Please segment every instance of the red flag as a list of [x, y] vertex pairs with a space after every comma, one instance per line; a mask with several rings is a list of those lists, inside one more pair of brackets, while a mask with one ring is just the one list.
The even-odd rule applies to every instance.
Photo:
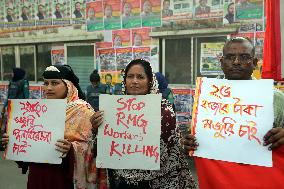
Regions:
[[200, 189], [284, 189], [284, 147], [283, 145], [275, 151], [274, 149], [272, 155], [273, 163], [273, 167], [264, 167], [260, 166], [250, 165], [228, 162], [195, 157], [195, 161], [197, 172]]
[[[262, 70], [262, 78], [278, 80], [280, 80], [283, 78], [281, 72], [281, 33], [280, 16], [281, 11], [280, 0], [266, 0], [265, 3], [265, 7], [266, 7], [265, 11], [267, 19], [266, 22], [266, 27], [264, 45], [263, 67]], [[283, 6], [282, 2], [281, 5]]]

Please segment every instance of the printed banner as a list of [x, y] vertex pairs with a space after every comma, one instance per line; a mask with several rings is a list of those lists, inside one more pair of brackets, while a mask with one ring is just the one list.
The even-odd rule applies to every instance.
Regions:
[[103, 1], [104, 15], [104, 28], [107, 30], [111, 30], [120, 29], [121, 27], [121, 4], [120, 0], [105, 0]]
[[55, 150], [55, 144], [58, 139], [64, 139], [64, 133], [66, 113], [66, 100], [31, 100], [17, 99], [15, 100], [9, 100], [8, 107], [8, 125], [7, 132], [9, 136], [9, 141], [5, 156], [8, 159], [16, 161], [32, 162], [56, 164], [61, 164], [62, 160], [60, 157], [61, 153]]
[[222, 52], [224, 44], [223, 42], [219, 43], [201, 43], [200, 66], [200, 73], [203, 75], [217, 75], [221, 73], [222, 73], [220, 62], [221, 61], [219, 61], [222, 55]]
[[196, 86], [196, 92], [194, 106], [192, 126], [192, 132], [196, 137], [199, 144], [198, 148], [194, 153], [195, 156], [211, 159], [262, 166], [272, 167], [272, 153], [263, 144], [263, 137], [273, 126], [274, 119], [273, 110], [273, 80], [230, 80], [220, 79], [198, 78]]
[[53, 25], [65, 25], [70, 24], [71, 14], [71, 4], [70, 0], [54, 0], [53, 5]]
[[102, 1], [98, 0], [99, 1], [91, 2], [87, 3], [86, 7], [87, 17], [87, 31], [91, 31], [102, 30], [104, 29], [103, 16], [103, 5]]
[[64, 46], [56, 46], [52, 47], [51, 51], [51, 55], [52, 65], [62, 65], [66, 64], [65, 59], [64, 50]]
[[36, 25], [39, 26], [51, 26], [52, 24], [53, 6], [53, 4], [51, 0], [39, 0], [37, 8], [36, 17], [35, 15]]
[[151, 45], [151, 37], [149, 36], [151, 29], [151, 28], [146, 27], [144, 28], [139, 28], [130, 30], [132, 31], [132, 46], [147, 46]]
[[97, 141], [98, 145], [96, 163], [97, 167], [102, 168], [125, 169], [160, 170], [160, 150], [161, 120], [161, 94], [153, 94], [132, 96], [128, 95], [106, 95], [102, 94], [100, 97], [100, 110], [104, 110], [104, 121], [102, 125], [98, 130]]
[[145, 27], [160, 27], [161, 25], [161, 0], [141, 0], [141, 10], [142, 26]]
[[131, 46], [130, 41], [131, 37], [130, 39], [130, 30], [126, 29], [122, 30], [113, 30], [112, 33], [112, 37], [113, 47], [120, 47]]
[[140, 27], [141, 25], [141, 19], [140, 15], [141, 11], [140, 5], [140, 1], [134, 0], [124, 0], [121, 5], [123, 6], [121, 7], [122, 13], [122, 28], [133, 28]]

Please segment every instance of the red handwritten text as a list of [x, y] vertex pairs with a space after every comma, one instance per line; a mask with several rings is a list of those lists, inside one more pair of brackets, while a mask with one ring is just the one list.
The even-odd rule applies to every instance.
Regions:
[[213, 86], [212, 84], [213, 89], [209, 94], [214, 96], [220, 99], [224, 98], [223, 97], [227, 98], [231, 96], [231, 87], [225, 86], [221, 86], [220, 88], [217, 86], [213, 84]]
[[250, 141], [254, 139], [257, 143], [261, 144], [261, 143], [260, 139], [255, 136], [257, 133], [256, 122], [252, 121], [247, 121], [248, 123], [248, 125], [241, 125], [239, 129], [239, 136], [242, 137], [247, 134], [248, 136], [248, 140], [250, 140]]
[[233, 107], [234, 111], [234, 113], [240, 113], [238, 114], [243, 115], [243, 113], [244, 113], [251, 116], [255, 116], [256, 118], [257, 114], [257, 109], [262, 107], [264, 106], [256, 105], [243, 105], [238, 103], [241, 101], [239, 98], [232, 98], [236, 100], [236, 102], [235, 102]]
[[27, 147], [31, 147], [32, 146], [28, 144], [27, 141], [23, 141], [23, 144], [19, 145], [15, 143], [14, 142], [13, 149], [13, 153], [16, 153], [18, 155], [20, 153], [26, 153], [26, 149]]
[[136, 144], [137, 145], [125, 144], [121, 144], [117, 143], [114, 141], [112, 141], [110, 151], [110, 156], [117, 155], [121, 157], [124, 155], [128, 155], [135, 154], [139, 153], [151, 158], [154, 156], [156, 164], [159, 159], [159, 153], [157, 152], [158, 148], [157, 146], [148, 146], [144, 145], [140, 146]]
[[116, 125], [121, 125], [128, 129], [130, 125], [136, 127], [141, 128], [143, 129], [143, 133], [146, 134], [146, 130], [148, 125], [148, 121], [144, 119], [144, 114], [138, 114], [126, 113], [122, 111], [131, 111], [135, 110], [139, 111], [145, 107], [145, 103], [143, 102], [137, 102], [135, 103], [136, 98], [131, 98], [125, 101], [123, 100], [125, 99], [121, 98], [116, 101], [120, 104], [124, 106], [117, 108], [118, 112], [116, 115], [117, 119], [116, 123], [118, 124]]
[[216, 131], [214, 135], [215, 138], [221, 138], [225, 139], [225, 136], [223, 135], [227, 135], [229, 136], [234, 134], [234, 126], [236, 122], [235, 120], [229, 117], [224, 117], [222, 120], [222, 122], [213, 123], [213, 120], [209, 119], [205, 119], [201, 122], [203, 122], [203, 127], [206, 129], [212, 129]]
[[225, 104], [220, 102], [209, 102], [206, 100], [202, 100], [202, 102], [201, 106], [206, 109], [208, 108], [214, 111], [214, 115], [216, 115], [218, 111], [219, 114], [227, 114], [229, 113], [229, 109], [230, 105], [229, 104]]
[[22, 114], [25, 115], [27, 113], [36, 113], [38, 117], [40, 117], [40, 113], [44, 113], [47, 112], [47, 106], [45, 105], [40, 105], [39, 102], [37, 102], [33, 104], [31, 104], [31, 103], [27, 101], [26, 103], [20, 102], [20, 105], [22, 105], [21, 111], [22, 110], [26, 111]]
[[[48, 143], [50, 143], [51, 139], [51, 132], [43, 131], [36, 131], [34, 130], [36, 126], [32, 126], [27, 130], [14, 129], [13, 132], [14, 137], [15, 135], [16, 140], [20, 141], [19, 142], [23, 139], [30, 139], [34, 141], [42, 141]], [[42, 127], [41, 125], [40, 127]]]
[[115, 138], [121, 138], [131, 140], [143, 141], [143, 137], [140, 135], [130, 133], [126, 131], [124, 132], [118, 132], [113, 130], [115, 129], [111, 128], [109, 130], [109, 124], [106, 124], [104, 130], [104, 136], [109, 136]]

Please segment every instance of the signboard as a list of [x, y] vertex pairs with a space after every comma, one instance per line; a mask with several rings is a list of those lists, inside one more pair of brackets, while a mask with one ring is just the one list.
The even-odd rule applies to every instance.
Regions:
[[157, 94], [139, 95], [135, 96], [127, 95], [106, 95], [102, 94], [100, 97], [100, 110], [104, 110], [104, 123], [99, 127], [97, 139], [97, 151], [96, 166], [102, 168], [127, 169], [160, 170], [160, 146], [161, 124], [161, 95]]
[[55, 150], [55, 144], [58, 139], [64, 139], [64, 133], [66, 113], [66, 100], [47, 100], [17, 99], [15, 100], [9, 100], [8, 105], [8, 123], [7, 132], [9, 136], [9, 141], [6, 153], [5, 155], [7, 159], [18, 161], [32, 162], [56, 164], [60, 164], [62, 161], [60, 152]]
[[202, 78], [198, 78], [197, 82], [195, 99], [192, 126], [192, 131], [195, 135], [199, 144], [198, 148], [194, 153], [195, 156], [218, 160], [256, 165], [263, 166], [272, 167], [272, 153], [263, 144], [263, 138], [267, 131], [271, 129], [274, 121], [273, 108], [273, 80], [229, 80]]

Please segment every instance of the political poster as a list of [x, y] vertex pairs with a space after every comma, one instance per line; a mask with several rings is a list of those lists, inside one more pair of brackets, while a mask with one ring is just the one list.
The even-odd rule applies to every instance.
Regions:
[[116, 58], [117, 70], [120, 70], [125, 69], [125, 68], [129, 62], [131, 62], [133, 60], [133, 56], [132, 49], [131, 47], [127, 47], [123, 48], [117, 48], [116, 51]]
[[53, 25], [66, 25], [70, 24], [71, 16], [71, 1], [69, 0], [54, 0], [53, 5]]
[[115, 49], [113, 48], [108, 48], [104, 49], [98, 49], [99, 58], [100, 62], [100, 70], [103, 71], [116, 71], [116, 64]]
[[119, 0], [103, 0], [104, 18], [104, 26], [105, 30], [111, 30], [120, 29], [121, 27], [121, 1]]
[[224, 11], [223, 24], [225, 25], [229, 24], [233, 24], [235, 21], [235, 3], [232, 1], [226, 1], [228, 2], [224, 2], [223, 13]]
[[133, 47], [133, 58], [136, 59], [143, 59], [148, 61], [149, 63], [151, 59], [151, 48], [149, 47]]
[[147, 46], [151, 45], [151, 37], [149, 35], [151, 31], [151, 28], [147, 27], [143, 27], [145, 28], [136, 28], [131, 30], [132, 38], [132, 46]]
[[141, 15], [140, 13], [142, 20], [142, 27], [160, 27], [162, 22], [161, 19], [161, 0], [141, 0]]
[[0, 84], [0, 104], [4, 104], [7, 99], [8, 86], [4, 84]]
[[261, 19], [263, 18], [264, 8], [263, 0], [236, 0], [235, 11], [235, 17], [236, 21], [243, 22], [250, 22], [253, 20], [257, 19]]
[[93, 31], [102, 30], [104, 29], [103, 14], [103, 1], [101, 0], [97, 0], [94, 2], [88, 2], [86, 5], [86, 14], [87, 20], [86, 18], [87, 24], [87, 31]]
[[189, 0], [174, 0], [176, 1], [168, 0], [163, 0], [162, 3], [162, 12], [163, 24], [166, 22], [182, 20], [188, 19], [192, 19], [193, 15], [193, 1]]
[[86, 8], [86, 4], [85, 0], [72, 0], [72, 2], [71, 7], [72, 5], [71, 12], [72, 24], [79, 25], [85, 24], [86, 18], [86, 12], [85, 14]]
[[24, 0], [20, 3], [19, 21], [20, 28], [21, 27], [26, 27], [24, 28], [35, 26], [35, 17], [37, 1], [33, 0], [28, 0], [30, 1]]
[[38, 26], [50, 26], [52, 25], [53, 9], [53, 1], [51, 0], [39, 0], [37, 5], [37, 9], [35, 17], [37, 27]]
[[38, 85], [30, 85], [29, 88], [29, 99], [40, 99], [42, 98], [42, 94], [41, 96], [42, 93], [41, 90], [42, 92], [42, 87]]
[[222, 73], [220, 62], [220, 58], [222, 57], [222, 51], [224, 44], [225, 43], [222, 42], [218, 43], [201, 43], [200, 64], [200, 73], [203, 75], [218, 75], [221, 73]]
[[17, 28], [19, 25], [18, 18], [19, 20], [19, 9], [21, 2], [18, 0], [15, 1], [15, 2], [11, 0], [5, 0], [5, 27], [8, 28]]
[[192, 117], [192, 112], [194, 100], [194, 95], [195, 93], [194, 89], [177, 88], [173, 88], [172, 90], [174, 99], [174, 102], [176, 114], [176, 122], [180, 129], [182, 134], [184, 135], [188, 134], [191, 123]]
[[112, 37], [113, 47], [117, 48], [118, 47], [122, 47], [131, 46], [131, 39], [130, 34], [131, 34], [129, 29], [123, 29], [121, 30], [113, 30], [112, 33]]
[[121, 14], [122, 20], [122, 28], [134, 28], [141, 27], [141, 19], [140, 15], [141, 11], [140, 5], [140, 1], [134, 0], [124, 0], [121, 5], [122, 15]]
[[5, 23], [5, 16], [6, 12], [5, 7], [5, 1], [0, 1], [0, 30], [3, 29], [4, 29]]
[[53, 46], [51, 50], [51, 57], [52, 65], [62, 65], [66, 64], [65, 59], [65, 53], [64, 55], [65, 49], [64, 51], [64, 46]]

